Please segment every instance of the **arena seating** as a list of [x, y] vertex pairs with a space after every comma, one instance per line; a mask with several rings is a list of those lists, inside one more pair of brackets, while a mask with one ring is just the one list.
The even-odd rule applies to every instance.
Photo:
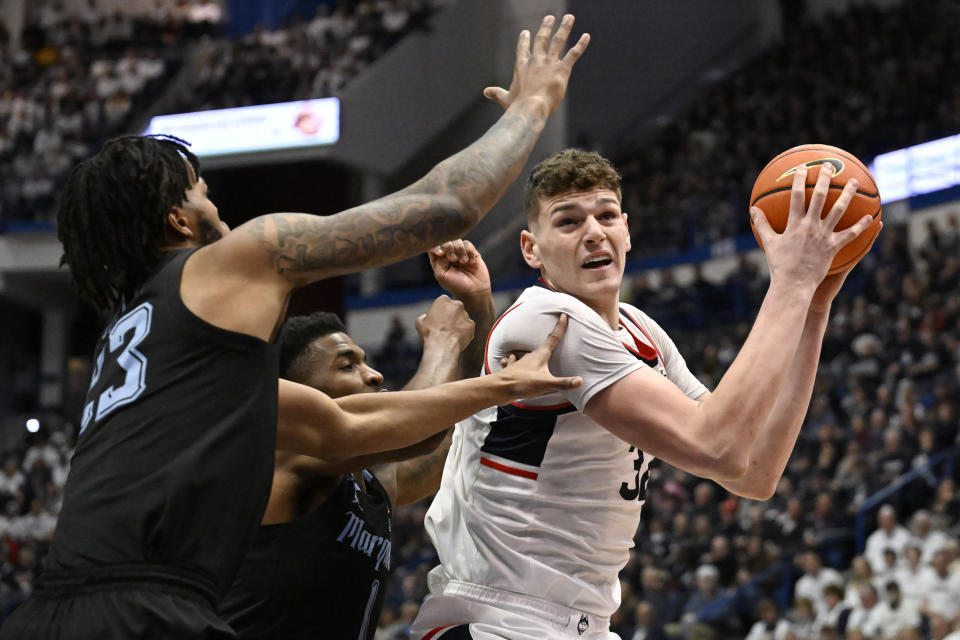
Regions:
[[[624, 602], [612, 625], [623, 638], [752, 638], [789, 631], [797, 638], [832, 638], [814, 591], [800, 587], [818, 578], [809, 551], [840, 576], [842, 599], [851, 606], [847, 637], [944, 639], [957, 628], [960, 585], [949, 584], [935, 594], [935, 561], [957, 569], [960, 516], [956, 461], [960, 341], [960, 224], [955, 216], [947, 226], [935, 227], [922, 252], [908, 250], [905, 228], [889, 224], [871, 254], [854, 270], [834, 308], [811, 405], [798, 445], [774, 498], [763, 503], [738, 500], [714, 485], [662, 465], [652, 477], [637, 546], [621, 576]], [[906, 3], [889, 9], [854, 4], [844, 16], [808, 22], [728, 78], [662, 132], [649, 148], [621, 151], [616, 159], [624, 174], [625, 211], [630, 212], [635, 255], [674, 251], [746, 232], [745, 195], [766, 160], [790, 145], [817, 140], [839, 145], [862, 157], [960, 131], [960, 86], [942, 76], [960, 60], [959, 13], [953, 2]], [[31, 24], [22, 50], [12, 51], [0, 32], [0, 175], [5, 221], [12, 212], [45, 210], [61, 167], [35, 168], [41, 155], [65, 148], [71, 162], [109, 130], [107, 112], [87, 113], [90, 96], [146, 95], [116, 68], [160, 69], [156, 83], [179, 62], [154, 56], [149, 44], [127, 56], [129, 40], [119, 22], [103, 42], [91, 43], [82, 16]], [[209, 78], [218, 91], [198, 95], [198, 107], [231, 106], [337, 90], [344, 76], [328, 63], [326, 43], [353, 53], [353, 71], [391, 42], [385, 18], [380, 32], [356, 15], [357, 41], [340, 36], [337, 11], [281, 32], [260, 33], [230, 45], [232, 64], [212, 66]], [[43, 417], [41, 430], [9, 450], [0, 474], [0, 618], [29, 591], [55, 517], [76, 428], [56, 414]], [[641, 273], [630, 282], [633, 301], [669, 330], [697, 377], [713, 387], [736, 355], [768, 283], [747, 260], [721, 285], [698, 276], [693, 287], [676, 286], [669, 275], [654, 289]], [[426, 503], [394, 512], [394, 571], [377, 639], [406, 638], [406, 628], [426, 593], [426, 573], [437, 561], [422, 525]], [[882, 616], [870, 606], [870, 587], [884, 600], [891, 580], [919, 615], [913, 624], [887, 615], [884, 631], [873, 630]], [[894, 519], [889, 539], [894, 565], [872, 552], [881, 504], [891, 507]], [[256, 78], [273, 73], [262, 61], [295, 49], [303, 54], [266, 93]], [[136, 28], [166, 44], [185, 36], [175, 20], [146, 20]], [[416, 346], [394, 340], [379, 364], [416, 361]], [[908, 472], [911, 479], [888, 496], [883, 490]], [[411, 371], [389, 370], [393, 383], [401, 385]], [[110, 109], [119, 124], [125, 114], [119, 97]], [[909, 564], [913, 544], [921, 554], [916, 568]], [[924, 512], [938, 536], [924, 532]], [[834, 65], [822, 61], [826, 49], [832, 51]], [[858, 536], [858, 520], [866, 521], [865, 535]]]
[[176, 111], [193, 111], [327, 96], [343, 88], [347, 81], [410, 31], [418, 27], [444, 0], [343, 0], [331, 14], [327, 3], [321, 3], [314, 19], [271, 31], [260, 29], [238, 41], [220, 37], [218, 3], [196, 0], [192, 3], [160, 4], [154, 13], [145, 15], [102, 14], [94, 9], [72, 15], [49, 2], [36, 14], [29, 15], [16, 48], [0, 23], [0, 172], [0, 229], [23, 221], [51, 223], [56, 191], [70, 168], [106, 139], [129, 131], [183, 63], [191, 44], [203, 39], [221, 50], [197, 75], [198, 82], [188, 102], [176, 105]]

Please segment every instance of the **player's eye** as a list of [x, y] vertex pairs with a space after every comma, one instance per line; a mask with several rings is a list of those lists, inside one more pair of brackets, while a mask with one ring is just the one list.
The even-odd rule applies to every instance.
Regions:
[[560, 227], [565, 226], [576, 224], [576, 220], [572, 218], [563, 218], [558, 221], [556, 226]]
[[347, 363], [342, 365], [338, 368], [341, 370], [347, 371], [352, 370], [354, 369], [354, 365], [351, 363]]

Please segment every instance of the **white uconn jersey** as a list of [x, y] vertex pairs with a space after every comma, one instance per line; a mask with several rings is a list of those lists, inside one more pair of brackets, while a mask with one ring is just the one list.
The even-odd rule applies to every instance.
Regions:
[[439, 593], [448, 581], [463, 582], [531, 596], [600, 616], [610, 616], [621, 602], [618, 574], [627, 561], [641, 513], [652, 457], [629, 445], [581, 412], [595, 394], [633, 371], [648, 366], [657, 369], [693, 399], [707, 391], [692, 375], [673, 343], [656, 323], [633, 306], [621, 304], [620, 329], [614, 332], [598, 314], [576, 298], [538, 286], [528, 288], [494, 326], [487, 341], [485, 374], [498, 370], [500, 358], [511, 351], [535, 349], [552, 328], [561, 312], [570, 316], [566, 334], [550, 360], [550, 370], [557, 376], [583, 376], [582, 387], [483, 411], [457, 425], [439, 491], [427, 514], [425, 525], [437, 549], [442, 566], [433, 573], [432, 590]]

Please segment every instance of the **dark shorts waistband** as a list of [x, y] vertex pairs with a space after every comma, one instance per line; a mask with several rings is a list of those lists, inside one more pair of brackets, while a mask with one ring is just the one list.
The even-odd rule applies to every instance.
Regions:
[[38, 577], [34, 593], [37, 597], [57, 598], [99, 591], [126, 589], [139, 589], [164, 592], [199, 600], [215, 608], [218, 599], [215, 582], [193, 572], [165, 565], [134, 564], [130, 565], [110, 565], [99, 567], [80, 569], [46, 570]]

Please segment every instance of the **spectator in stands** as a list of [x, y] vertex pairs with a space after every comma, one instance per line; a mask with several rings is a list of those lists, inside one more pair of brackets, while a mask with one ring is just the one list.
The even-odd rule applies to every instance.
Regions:
[[631, 634], [624, 636], [624, 640], [666, 640], [664, 633], [656, 621], [657, 617], [655, 609], [649, 601], [641, 600], [635, 605], [635, 623]]
[[857, 631], [865, 638], [871, 639], [879, 636], [884, 612], [879, 606], [877, 590], [873, 584], [865, 583], [858, 586], [859, 603], [853, 607], [849, 617], [847, 629], [848, 635], [852, 631]]
[[845, 635], [849, 616], [852, 610], [852, 606], [843, 600], [843, 588], [838, 584], [829, 584], [823, 588], [822, 597], [824, 604], [824, 609], [817, 613], [815, 627], [819, 632], [828, 627], [836, 631], [841, 635]]
[[811, 550], [800, 555], [798, 563], [804, 572], [794, 587], [794, 600], [803, 598], [809, 600], [813, 605], [818, 615], [826, 612], [827, 604], [824, 595], [825, 588], [830, 585], [843, 586], [844, 580], [840, 573], [834, 569], [822, 566], [822, 559], [817, 551]]
[[864, 554], [875, 573], [882, 571], [886, 565], [883, 556], [885, 549], [892, 549], [898, 558], [902, 557], [903, 550], [909, 542], [911, 537], [909, 531], [898, 523], [896, 511], [892, 505], [886, 503], [880, 507], [877, 517], [878, 527], [867, 539]]
[[927, 510], [921, 509], [915, 512], [911, 520], [911, 527], [913, 535], [913, 543], [919, 546], [921, 550], [921, 560], [923, 564], [929, 564], [933, 559], [935, 553], [947, 543], [949, 538], [944, 532], [933, 529], [930, 514]]
[[844, 601], [852, 607], [857, 607], [860, 603], [860, 586], [874, 583], [874, 575], [870, 564], [864, 556], [855, 556], [851, 562], [851, 567], [849, 573], [849, 578], [846, 584]]
[[939, 516], [956, 525], [960, 519], [960, 500], [957, 496], [955, 481], [951, 477], [947, 477], [942, 480], [938, 486], [936, 496], [931, 506], [931, 511]]
[[790, 631], [790, 623], [785, 618], [781, 617], [776, 603], [771, 599], [763, 599], [758, 602], [756, 607], [758, 620], [751, 628], [745, 640], [786, 640]]
[[877, 605], [879, 622], [879, 636], [883, 638], [896, 638], [903, 629], [919, 627], [921, 620], [919, 608], [912, 602], [902, 598], [899, 586], [896, 581], [888, 581], [885, 586], [886, 599]]
[[794, 606], [790, 618], [789, 630], [792, 635], [792, 640], [815, 640], [817, 634], [816, 623], [816, 614], [813, 603], [808, 598], [799, 598], [794, 601]]
[[928, 616], [939, 615], [950, 621], [954, 621], [960, 613], [960, 585], [956, 576], [951, 573], [949, 569], [950, 560], [949, 553], [946, 549], [941, 548], [934, 556], [931, 566], [926, 568], [921, 577], [918, 588], [922, 612]]

